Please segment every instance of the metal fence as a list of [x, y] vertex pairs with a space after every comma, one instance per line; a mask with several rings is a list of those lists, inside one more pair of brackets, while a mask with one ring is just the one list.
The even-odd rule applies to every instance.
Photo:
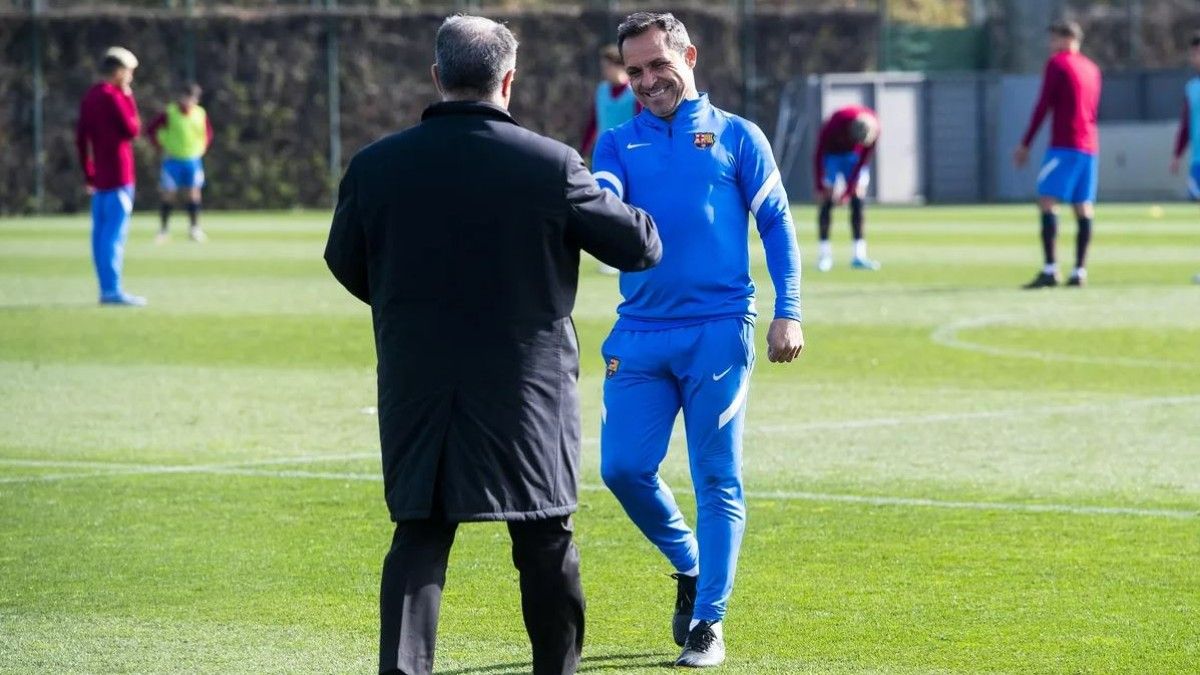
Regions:
[[[894, 111], [932, 111], [933, 126], [912, 136], [919, 142], [955, 143], [987, 149], [998, 132], [983, 113], [1012, 102], [994, 98], [997, 88], [980, 82], [998, 81], [996, 75], [966, 77], [952, 74], [959, 70], [1035, 72], [1044, 60], [1044, 26], [1050, 17], [1065, 14], [1084, 21], [1089, 34], [1084, 48], [1106, 67], [1106, 90], [1101, 112], [1106, 121], [1163, 119], [1178, 113], [1178, 73], [1154, 71], [1115, 72], [1111, 68], [1137, 64], [1182, 64], [1187, 32], [1200, 26], [1200, 4], [1192, 0], [949, 0], [921, 2], [910, 0], [670, 0], [666, 3], [641, 0], [215, 0], [0, 0], [0, 15], [30, 17], [28, 67], [30, 102], [19, 104], [29, 128], [19, 144], [33, 148], [34, 198], [31, 208], [42, 210], [45, 203], [46, 140], [44, 127], [46, 91], [41, 32], [42, 22], [58, 17], [110, 12], [116, 14], [142, 12], [177, 19], [183, 24], [178, 60], [183, 75], [194, 78], [196, 30], [190, 19], [241, 12], [296, 12], [318, 17], [324, 34], [310, 33], [305, 39], [318, 40], [324, 52], [324, 114], [328, 115], [328, 137], [319, 173], [326, 172], [330, 193], [343, 166], [340, 52], [344, 47], [336, 18], [348, 14], [479, 11], [500, 14], [532, 10], [563, 13], [602, 10], [614, 17], [636, 9], [655, 8], [716, 10], [731, 27], [740, 52], [736, 67], [742, 102], [734, 111], [771, 124], [778, 89], [786, 77], [801, 76], [784, 91], [777, 136], [785, 162], [794, 162], [805, 135], [794, 133], [796, 123], [816, 124], [805, 71], [797, 70], [769, 80], [757, 70], [768, 55], [789, 44], [758, 45], [769, 20], [789, 11], [847, 8], [877, 19], [879, 37], [843, 47], [875, 55], [861, 66], [948, 74], [919, 78], [922, 84], [911, 90], [869, 75], [860, 86], [861, 99], [882, 102]], [[1003, 170], [970, 153], [929, 165], [923, 155], [916, 163], [899, 160], [900, 147], [882, 149], [880, 163], [890, 177], [877, 182], [880, 198], [904, 201], [902, 195], [935, 200], [1007, 198]], [[966, 100], [974, 95], [979, 112], [939, 116], [941, 100]], [[887, 144], [904, 137], [890, 120]], [[836, 84], [837, 77], [819, 81]]]
[[486, 11], [508, 11], [538, 9], [605, 9], [617, 11], [671, 7], [711, 8], [722, 5], [738, 8], [746, 5], [766, 9], [880, 8], [880, 0], [672, 0], [666, 3], [646, 0], [332, 0], [219, 0], [0, 0], [0, 11], [29, 11], [36, 8], [45, 11], [81, 11], [135, 9], [198, 10], [240, 10], [321, 7], [331, 4], [349, 8], [411, 10]]
[[[404, 16], [406, 12], [427, 14], [445, 11], [483, 11], [502, 16], [527, 11], [563, 12], [602, 11], [613, 17], [641, 8], [663, 8], [664, 3], [641, 0], [241, 0], [237, 2], [215, 0], [0, 0], [0, 15], [26, 20], [28, 47], [7, 45], [7, 50], [19, 49], [21, 68], [28, 66], [30, 104], [16, 103], [27, 111], [28, 131], [13, 130], [31, 137], [10, 139], [11, 144], [32, 147], [32, 203], [27, 205], [0, 204], [0, 209], [46, 210], [47, 136], [46, 119], [52, 111], [46, 109], [48, 79], [53, 81], [55, 73], [46, 73], [45, 33], [48, 22], [93, 17], [139, 16], [178, 22], [180, 42], [169, 66], [181, 77], [196, 80], [196, 41], [203, 38], [203, 21], [209, 18], [261, 12], [273, 15], [296, 13], [325, 22], [321, 34], [307, 32], [304, 38], [319, 44], [324, 51], [325, 111], [328, 117], [327, 155], [320, 163], [327, 167], [327, 191], [332, 194], [344, 165], [342, 93], [343, 41], [351, 37], [341, 35], [339, 19], [351, 16]], [[760, 93], [777, 89], [779, 80], [760, 77], [757, 67], [761, 55], [756, 55], [757, 30], [766, 31], [762, 12], [846, 8], [858, 8], [860, 13], [870, 16], [870, 7], [887, 8], [876, 0], [672, 0], [665, 7], [674, 10], [699, 10], [724, 16], [741, 54], [729, 64], [739, 69], [740, 106], [727, 99], [737, 112], [756, 118]], [[774, 111], [773, 98], [769, 98], [768, 115]], [[864, 45], [868, 55], [873, 46]]]

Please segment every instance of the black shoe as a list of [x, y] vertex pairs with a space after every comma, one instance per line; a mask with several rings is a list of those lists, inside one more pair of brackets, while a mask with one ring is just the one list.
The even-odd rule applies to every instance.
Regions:
[[1056, 274], [1040, 272], [1033, 280], [1022, 287], [1024, 289], [1035, 289], [1055, 287], [1059, 285], [1059, 280]]
[[1069, 287], [1085, 287], [1087, 283], [1086, 277], [1082, 277], [1078, 275], [1072, 275], [1069, 279], [1066, 285]]
[[714, 622], [702, 620], [689, 632], [682, 654], [675, 663], [676, 666], [701, 668], [717, 666], [725, 661], [725, 647], [723, 636], [718, 634], [719, 626]]
[[671, 575], [677, 582], [677, 592], [673, 622], [673, 637], [676, 644], [683, 647], [688, 637], [690, 624], [693, 614], [696, 595], [696, 586], [698, 577], [677, 573]]

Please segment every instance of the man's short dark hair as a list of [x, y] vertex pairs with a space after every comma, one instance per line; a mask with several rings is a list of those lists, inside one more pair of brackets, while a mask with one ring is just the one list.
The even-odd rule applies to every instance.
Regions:
[[1070, 38], [1077, 41], [1082, 41], [1084, 33], [1080, 24], [1074, 21], [1064, 20], [1060, 20], [1051, 24], [1048, 29], [1051, 34], [1061, 37]]
[[851, 123], [849, 129], [849, 133], [854, 142], [860, 144], [866, 143], [875, 132], [878, 126], [871, 117], [864, 114], [855, 118]]
[[113, 56], [107, 56], [102, 59], [100, 66], [100, 72], [103, 76], [107, 77], [111, 76], [119, 70], [126, 67], [124, 63], [118, 58]]
[[640, 35], [653, 28], [658, 28], [666, 34], [666, 43], [668, 48], [681, 54], [692, 44], [684, 24], [669, 12], [636, 12], [626, 17], [620, 24], [618, 28], [618, 48], [623, 50], [623, 45], [626, 39]]
[[518, 43], [510, 30], [504, 25], [483, 17], [463, 15], [447, 17], [437, 32], [435, 54], [439, 76], [443, 89], [449, 92], [472, 95], [487, 98], [497, 91], [506, 72], [515, 69]]
[[199, 99], [203, 92], [201, 86], [195, 82], [183, 82], [178, 89], [178, 94], [181, 96], [187, 96]]

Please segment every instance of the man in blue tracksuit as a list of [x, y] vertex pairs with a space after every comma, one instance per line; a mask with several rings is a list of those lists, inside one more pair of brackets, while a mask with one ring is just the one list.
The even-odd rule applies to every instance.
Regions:
[[[685, 648], [676, 665], [699, 667], [718, 665], [724, 660], [723, 620], [746, 519], [741, 474], [743, 421], [754, 355], [754, 286], [749, 273], [748, 225], [752, 213], [766, 251], [768, 268], [776, 289], [775, 317], [767, 337], [771, 362], [791, 362], [803, 348], [800, 307], [800, 262], [788, 203], [767, 139], [754, 124], [716, 108], [696, 89], [693, 69], [698, 55], [682, 23], [670, 14], [639, 12], [627, 17], [618, 29], [618, 43], [635, 92], [645, 109], [632, 120], [601, 135], [592, 163], [597, 183], [655, 217], [663, 243], [662, 263], [650, 271], [621, 274], [622, 302], [617, 323], [601, 349], [607, 366], [602, 413], [601, 474], [633, 521], [675, 567], [678, 586], [673, 630], [676, 642]], [[671, 492], [657, 475], [679, 410], [684, 412], [691, 472], [699, 512], [696, 534], [687, 526]]]

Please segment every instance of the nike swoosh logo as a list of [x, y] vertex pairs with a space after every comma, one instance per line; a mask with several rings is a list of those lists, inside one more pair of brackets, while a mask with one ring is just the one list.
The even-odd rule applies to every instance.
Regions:
[[642, 147], [646, 147], [652, 145], [649, 143], [629, 143], [626, 147], [627, 150], [630, 150]]
[[725, 377], [732, 369], [732, 365], [724, 371], [719, 374], [713, 374], [712, 377], [713, 381], [719, 381]]

